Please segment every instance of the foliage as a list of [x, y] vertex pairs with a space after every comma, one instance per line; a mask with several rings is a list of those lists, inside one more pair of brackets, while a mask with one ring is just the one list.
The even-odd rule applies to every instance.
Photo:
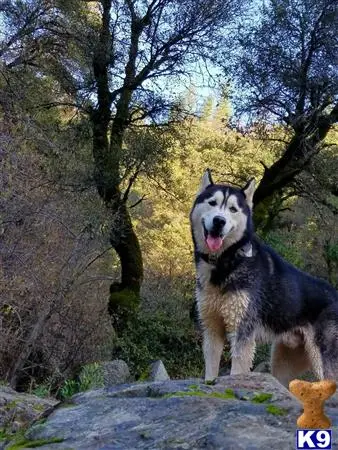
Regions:
[[[338, 83], [335, 52], [336, 32], [338, 15], [334, 3], [330, 0], [315, 1], [311, 0], [285, 0], [278, 2], [272, 0], [261, 4], [254, 4], [247, 20], [241, 20], [238, 28], [237, 41], [237, 52], [227, 57], [225, 65], [234, 78], [237, 89], [234, 98], [238, 115], [245, 114], [246, 121], [259, 127], [263, 133], [267, 134], [266, 139], [270, 141], [269, 130], [279, 124], [285, 129], [285, 136], [278, 136], [278, 141], [284, 144], [280, 156], [270, 166], [261, 161], [265, 171], [254, 195], [255, 216], [256, 222], [259, 226], [269, 227], [271, 215], [276, 215], [276, 204], [281, 210], [283, 201], [290, 196], [290, 189], [296, 187], [298, 196], [302, 191], [300, 179], [318, 153], [326, 147], [328, 134], [338, 121]], [[258, 13], [260, 20], [254, 20]], [[247, 94], [242, 96], [243, 88]]]
[[289, 239], [287, 241], [284, 234], [277, 231], [272, 231], [265, 237], [265, 241], [274, 248], [276, 252], [277, 252], [288, 261], [300, 268], [304, 267], [304, 264], [302, 260], [301, 254], [298, 248], [294, 244], [293, 240]]
[[[224, 27], [231, 23], [244, 2], [231, 0], [188, 0], [183, 3], [176, 0], [157, 0], [150, 2], [125, 0], [89, 2], [49, 2], [42, 0], [20, 2], [8, 1], [6, 8], [1, 8], [0, 12], [5, 31], [0, 51], [5, 69], [10, 72], [23, 71], [38, 80], [48, 78], [58, 89], [53, 102], [39, 104], [41, 108], [69, 105], [86, 115], [91, 125], [91, 152], [94, 164], [93, 177], [98, 194], [104, 203], [110, 216], [110, 241], [121, 262], [121, 289], [128, 288], [139, 294], [143, 276], [143, 261], [138, 239], [134, 231], [127, 203], [129, 192], [141, 169], [148, 169], [152, 162], [152, 145], [142, 146], [143, 140], [139, 138], [139, 146], [131, 146], [135, 151], [128, 154], [126, 140], [133, 140], [134, 135], [126, 132], [131, 129], [141, 138], [144, 133], [135, 131], [134, 126], [149, 126], [146, 120], [169, 122], [168, 113], [173, 104], [177, 104], [170, 82], [184, 80], [194, 73], [199, 64], [210, 60], [216, 62], [212, 54], [222, 47]], [[148, 144], [151, 137], [156, 138], [158, 133], [148, 133]], [[55, 51], [60, 46], [60, 57]], [[127, 187], [122, 191], [123, 181]]]
[[[0, 273], [2, 288], [0, 307], [2, 322], [0, 354], [0, 374], [14, 386], [18, 383], [24, 388], [32, 384], [39, 384], [52, 375], [60, 378], [69, 376], [76, 366], [108, 354], [113, 331], [105, 312], [107, 307], [102, 294], [108, 287], [107, 275], [111, 270], [113, 257], [108, 246], [104, 229], [105, 220], [100, 203], [96, 201], [92, 188], [86, 187], [79, 172], [77, 178], [72, 178], [73, 183], [68, 185], [67, 177], [74, 170], [76, 158], [78, 170], [84, 163], [81, 152], [74, 147], [71, 153], [63, 156], [63, 163], [68, 167], [67, 175], [61, 181], [58, 172], [52, 169], [58, 165], [58, 156], [50, 155], [49, 130], [35, 132], [36, 128], [23, 116], [21, 126], [4, 123], [0, 131], [7, 145], [2, 154], [2, 167], [6, 175], [1, 181], [1, 254], [2, 262]], [[58, 150], [58, 142], [61, 147], [65, 144], [62, 133], [52, 147]], [[33, 147], [36, 141], [40, 142], [38, 148]]]
[[328, 258], [333, 261], [336, 262], [338, 261], [338, 243], [333, 243], [335, 244], [328, 244], [326, 249], [327, 255]]
[[57, 393], [58, 398], [62, 400], [66, 400], [70, 398], [77, 393], [86, 391], [92, 389], [103, 387], [104, 383], [103, 376], [103, 371], [101, 365], [95, 362], [83, 366], [77, 378], [75, 379], [69, 379], [65, 380], [63, 384], [60, 388]]
[[256, 348], [256, 350], [254, 359], [254, 363], [253, 364], [255, 368], [259, 363], [268, 361], [270, 360], [270, 356], [271, 346], [268, 344], [258, 344]]
[[65, 400], [70, 398], [75, 394], [80, 392], [80, 386], [78, 381], [77, 380], [69, 379], [70, 380], [65, 380], [64, 384], [61, 387], [58, 393], [58, 396], [63, 400]]
[[78, 374], [75, 378], [65, 379], [58, 379], [51, 377], [46, 379], [44, 383], [38, 385], [32, 390], [32, 394], [42, 397], [47, 397], [55, 395], [62, 400], [66, 400], [73, 396], [74, 394], [96, 388], [103, 387], [104, 384], [102, 367], [99, 363], [95, 362], [84, 365], [80, 370]]
[[108, 309], [112, 322], [114, 329], [118, 332], [124, 328], [126, 322], [134, 316], [138, 309], [140, 301], [140, 297], [137, 293], [130, 289], [120, 289], [115, 292], [111, 289], [114, 287], [114, 283], [110, 288], [111, 292], [109, 298]]
[[32, 394], [33, 394], [39, 397], [43, 398], [51, 396], [51, 386], [46, 384], [47, 383], [43, 383], [37, 386], [32, 390]]
[[260, 14], [260, 20], [253, 20], [249, 23], [241, 23], [238, 32], [238, 40], [239, 50], [234, 62], [236, 69], [233, 73], [236, 81], [247, 91], [247, 95], [236, 98], [236, 106], [241, 105], [243, 109], [263, 115], [265, 119], [286, 123], [297, 129], [303, 116], [316, 108], [321, 111], [332, 108], [337, 98], [337, 74], [334, 48], [336, 44], [337, 10], [332, 0], [282, 0], [278, 2], [272, 0], [253, 7], [251, 14]]
[[94, 388], [103, 387], [104, 382], [103, 375], [103, 371], [101, 365], [95, 362], [94, 363], [88, 364], [83, 367], [79, 375], [79, 390], [84, 391], [89, 390]]
[[[169, 374], [173, 378], [180, 378], [190, 376], [201, 376], [203, 369], [203, 359], [199, 339], [195, 332], [188, 315], [190, 311], [186, 310], [185, 317], [180, 317], [176, 314], [173, 316], [169, 316], [164, 312], [151, 312], [141, 311], [133, 321], [128, 322], [122, 334], [118, 339], [112, 357], [125, 360], [137, 378], [143, 379], [150, 362], [158, 359], [162, 360]], [[166, 301], [172, 301], [168, 296]]]

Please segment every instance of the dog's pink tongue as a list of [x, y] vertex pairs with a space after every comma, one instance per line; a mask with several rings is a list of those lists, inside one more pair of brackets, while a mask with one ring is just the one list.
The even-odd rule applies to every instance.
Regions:
[[210, 250], [214, 252], [220, 249], [222, 245], [223, 240], [219, 237], [213, 237], [209, 235], [206, 240], [207, 245], [209, 249]]

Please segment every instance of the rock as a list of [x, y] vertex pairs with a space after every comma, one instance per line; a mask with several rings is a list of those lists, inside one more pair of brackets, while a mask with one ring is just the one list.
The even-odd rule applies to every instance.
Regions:
[[[41, 445], [41, 449], [119, 449], [201, 449], [269, 450], [273, 448], [280, 450], [295, 448], [296, 421], [301, 412], [301, 407], [297, 400], [280, 384], [270, 374], [253, 373], [247, 375], [220, 377], [213, 386], [206, 385], [199, 379], [136, 383], [81, 393], [73, 397], [74, 404], [65, 408], [60, 407], [53, 412], [44, 424], [33, 426], [26, 434], [27, 439], [62, 440], [51, 445]], [[338, 434], [338, 409], [327, 407], [326, 412], [333, 422], [333, 436]]]
[[254, 369], [253, 371], [255, 372], [266, 373], [270, 373], [271, 369], [270, 362], [268, 361], [263, 361], [257, 365]]
[[0, 429], [4, 434], [9, 436], [28, 426], [35, 421], [45, 417], [52, 411], [59, 402], [54, 399], [48, 398], [41, 398], [34, 395], [19, 393], [7, 386], [0, 386]]
[[162, 361], [158, 359], [158, 361], [153, 362], [150, 367], [150, 374], [149, 379], [152, 381], [163, 381], [170, 380], [170, 378]]
[[102, 365], [104, 385], [105, 387], [109, 387], [118, 384], [122, 384], [130, 381], [130, 372], [128, 366], [125, 361], [121, 360], [114, 360], [110, 361], [101, 363]]

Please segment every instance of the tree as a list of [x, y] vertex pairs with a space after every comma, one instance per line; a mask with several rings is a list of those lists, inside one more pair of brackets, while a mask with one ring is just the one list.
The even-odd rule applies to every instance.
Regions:
[[118, 254], [121, 262], [121, 283], [112, 284], [112, 291], [124, 291], [137, 300], [143, 276], [143, 261], [138, 239], [133, 228], [128, 200], [133, 184], [139, 175], [148, 171], [145, 163], [147, 159], [141, 154], [125, 163], [128, 150], [124, 143], [127, 130], [136, 129], [138, 125], [151, 127], [151, 123], [158, 121], [165, 122], [169, 111], [175, 100], [171, 94], [173, 85], [196, 71], [197, 61], [204, 63], [213, 59], [223, 43], [224, 28], [239, 10], [241, 2], [230, 0], [190, 0], [183, 2], [176, 0], [105, 0], [90, 2], [33, 0], [20, 2], [6, 1], [6, 8], [1, 8], [9, 31], [2, 46], [4, 63], [7, 69], [22, 69], [31, 71], [41, 78], [41, 74], [47, 75], [57, 82], [58, 92], [55, 101], [44, 106], [72, 105], [89, 116], [92, 127], [92, 148], [94, 163], [94, 179], [98, 193], [107, 208], [111, 223], [111, 243]]
[[231, 107], [229, 99], [229, 94], [228, 89], [226, 86], [222, 86], [221, 92], [219, 96], [216, 108], [215, 115], [215, 119], [216, 123], [217, 123], [224, 127], [229, 121], [231, 114]]
[[250, 116], [258, 117], [270, 124], [280, 123], [287, 127], [287, 136], [281, 156], [269, 167], [265, 166], [262, 179], [255, 193], [254, 200], [257, 218], [271, 203], [280, 202], [283, 192], [308, 165], [311, 160], [325, 145], [325, 139], [329, 131], [338, 120], [338, 98], [337, 45], [336, 41], [338, 17], [336, 2], [332, 0], [285, 0], [279, 1], [271, 0], [260, 9], [260, 20], [244, 26], [239, 31], [240, 51], [234, 61], [233, 72], [242, 96], [240, 111]]
[[[121, 284], [113, 289], [132, 291], [138, 295], [143, 276], [142, 257], [137, 237], [134, 231], [127, 205], [128, 195], [132, 185], [142, 170], [146, 170], [141, 159], [124, 176], [125, 180], [128, 176], [127, 186], [123, 194], [121, 190], [121, 156], [125, 132], [132, 125], [135, 111], [143, 110], [143, 117], [154, 119], [160, 114], [161, 117], [171, 103], [163, 94], [162, 84], [168, 78], [177, 79], [190, 72], [189, 65], [197, 59], [209, 60], [211, 47], [215, 51], [222, 42], [221, 32], [235, 10], [232, 2], [204, 0], [182, 2], [165, 0], [154, 0], [150, 2], [142, 2], [129, 0], [116, 2], [106, 0], [101, 2], [102, 8], [102, 20], [99, 40], [94, 52], [93, 63], [94, 74], [97, 91], [97, 106], [92, 109], [91, 118], [93, 126], [93, 153], [95, 161], [95, 176], [98, 192], [117, 221], [112, 232], [112, 245], [120, 256], [122, 273]], [[122, 74], [122, 81], [116, 84]], [[152, 92], [148, 87], [152, 82]]]
[[213, 98], [210, 94], [205, 100], [202, 106], [201, 114], [201, 118], [203, 121], [207, 121], [211, 120], [213, 111]]

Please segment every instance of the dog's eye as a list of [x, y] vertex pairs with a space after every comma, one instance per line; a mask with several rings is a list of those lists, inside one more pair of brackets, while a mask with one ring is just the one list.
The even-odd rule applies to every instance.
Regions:
[[217, 204], [218, 203], [214, 200], [212, 200], [208, 202], [210, 206], [216, 206]]
[[229, 208], [230, 212], [235, 213], [238, 211], [234, 206], [232, 206]]

